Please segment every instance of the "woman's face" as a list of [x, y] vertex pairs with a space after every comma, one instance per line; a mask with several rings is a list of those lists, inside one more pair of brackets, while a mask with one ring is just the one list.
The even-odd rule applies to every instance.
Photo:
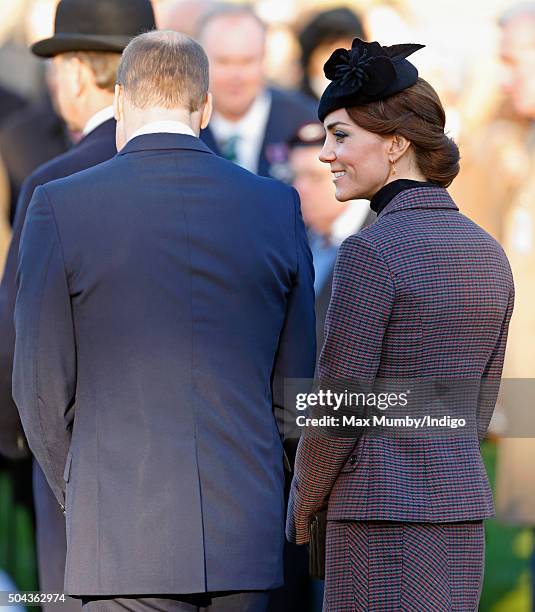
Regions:
[[326, 139], [319, 158], [322, 162], [330, 164], [333, 181], [336, 189], [335, 194], [338, 201], [345, 201], [362, 198], [371, 199], [376, 192], [386, 184], [390, 174], [391, 167], [388, 155], [388, 150], [391, 143], [391, 139], [370, 132], [360, 127], [352, 121], [345, 109], [339, 109], [329, 114], [324, 121], [326, 133]]

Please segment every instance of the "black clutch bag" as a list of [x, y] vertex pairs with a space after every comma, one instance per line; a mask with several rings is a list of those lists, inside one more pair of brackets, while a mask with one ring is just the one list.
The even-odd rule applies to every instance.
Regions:
[[311, 577], [323, 580], [325, 577], [325, 563], [326, 543], [327, 509], [324, 509], [317, 512], [313, 517], [310, 523], [309, 560], [309, 573]]

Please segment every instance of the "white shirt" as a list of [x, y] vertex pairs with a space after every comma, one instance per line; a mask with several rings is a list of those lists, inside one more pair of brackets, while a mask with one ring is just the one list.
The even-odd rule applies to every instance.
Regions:
[[165, 133], [184, 134], [197, 137], [189, 125], [179, 121], [165, 120], [167, 121], [152, 122], [146, 124], [133, 133], [129, 140], [142, 135], [156, 133]]
[[210, 128], [218, 145], [226, 142], [232, 137], [237, 136], [239, 139], [236, 146], [237, 163], [255, 174], [258, 170], [258, 165], [266, 128], [271, 108], [271, 95], [268, 91], [264, 91], [255, 100], [245, 115], [238, 121], [234, 122], [224, 118], [215, 111], [210, 122]]
[[91, 132], [99, 126], [110, 119], [114, 118], [114, 113], [113, 106], [109, 106], [102, 109], [93, 115], [87, 122], [83, 130], [83, 135], [85, 136]]

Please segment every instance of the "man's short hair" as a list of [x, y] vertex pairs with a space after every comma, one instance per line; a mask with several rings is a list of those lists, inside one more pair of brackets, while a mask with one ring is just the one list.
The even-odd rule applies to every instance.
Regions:
[[206, 99], [209, 86], [209, 68], [207, 56], [201, 46], [191, 38], [183, 34], [171, 31], [151, 31], [135, 37], [124, 50], [117, 74], [117, 81], [124, 89], [125, 95], [136, 108], [161, 107], [169, 109], [186, 108], [191, 112], [199, 110]]
[[200, 40], [207, 26], [213, 21], [219, 18], [232, 17], [240, 17], [244, 16], [249, 17], [256, 21], [264, 33], [266, 30], [266, 25], [249, 4], [234, 4], [222, 2], [218, 2], [210, 9], [203, 14], [199, 21], [196, 38]]
[[94, 76], [96, 86], [108, 92], [113, 93], [116, 81], [118, 68], [121, 58], [121, 54], [114, 52], [97, 52], [81, 51], [79, 52], [70, 52], [64, 54], [66, 59], [77, 58], [84, 64], [90, 68]]

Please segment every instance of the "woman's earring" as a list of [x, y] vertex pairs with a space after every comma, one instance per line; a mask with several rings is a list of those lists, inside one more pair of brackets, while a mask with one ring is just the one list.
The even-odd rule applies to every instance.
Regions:
[[392, 167], [391, 172], [392, 176], [396, 176], [397, 172], [396, 171], [395, 162], [393, 161], [391, 161]]

